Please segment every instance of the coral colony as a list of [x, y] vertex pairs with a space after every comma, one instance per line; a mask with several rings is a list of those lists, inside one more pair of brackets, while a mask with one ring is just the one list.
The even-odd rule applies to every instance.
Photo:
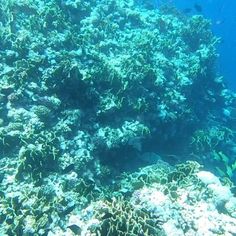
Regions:
[[218, 56], [216, 49], [219, 40], [211, 32], [211, 22], [200, 15], [189, 16], [168, 5], [154, 9], [139, 5], [134, 0], [26, 0], [0, 0], [0, 7], [0, 235], [19, 236], [74, 236], [193, 236], [236, 235], [236, 201], [234, 184], [236, 180], [235, 110], [236, 96], [224, 84], [224, 79], [217, 74], [215, 63]]

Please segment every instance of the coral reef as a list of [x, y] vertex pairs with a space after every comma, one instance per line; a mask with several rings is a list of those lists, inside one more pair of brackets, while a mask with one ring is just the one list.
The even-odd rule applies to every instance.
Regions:
[[[196, 163], [192, 162], [177, 165], [173, 170], [166, 169], [166, 176], [175, 176], [178, 178], [169, 178], [167, 182], [169, 185], [169, 191], [165, 191], [168, 184], [153, 180], [151, 184], [146, 185], [141, 188], [134, 191], [131, 198], [131, 202], [137, 207], [142, 207], [159, 216], [163, 220], [162, 229], [165, 233], [164, 235], [234, 235], [236, 231], [236, 224], [235, 215], [232, 210], [235, 209], [235, 198], [230, 190], [230, 186], [223, 186], [217, 177], [210, 173], [199, 169], [200, 166]], [[150, 176], [154, 176], [158, 165], [154, 167], [153, 174], [149, 171]], [[173, 184], [175, 187], [174, 199], [171, 193]], [[146, 167], [138, 173], [141, 174], [147, 172]], [[152, 166], [147, 168], [151, 170]]]
[[[217, 227], [222, 223], [219, 212], [223, 214], [228, 225], [232, 226], [231, 231], [225, 226], [215, 231], [220, 234], [235, 233], [235, 199], [229, 189], [218, 181], [211, 183], [207, 182], [199, 172], [200, 165], [195, 162], [179, 163], [191, 157], [205, 166], [213, 166], [212, 171], [218, 170], [222, 177], [236, 178], [235, 152], [235, 124], [233, 116], [236, 96], [224, 84], [223, 79], [215, 72], [216, 49], [219, 39], [212, 34], [209, 21], [200, 16], [186, 17], [171, 6], [160, 9], [146, 8], [131, 0], [86, 0], [82, 1], [62, 0], [28, 0], [24, 1], [12, 0], [1, 0], [0, 5], [0, 197], [0, 235], [85, 235], [90, 232], [99, 235], [125, 235], [129, 230], [129, 235], [156, 235], [160, 232], [164, 235], [171, 235], [168, 230], [172, 221], [178, 234], [197, 232], [202, 235], [212, 235], [207, 231], [203, 233], [197, 231], [199, 225], [195, 219], [189, 220], [180, 214], [190, 216], [190, 212], [202, 204], [213, 209], [210, 217], [217, 218]], [[148, 196], [154, 197], [155, 194], [166, 200], [166, 215], [152, 211], [147, 204]], [[134, 172], [146, 159], [157, 164], [142, 168], [139, 172]], [[161, 160], [171, 158], [179, 165], [172, 166]], [[180, 229], [175, 225], [178, 220], [187, 226]], [[121, 173], [127, 168], [132, 173]], [[220, 191], [224, 191], [226, 196], [220, 195]], [[205, 219], [199, 212], [199, 219]], [[189, 194], [189, 202], [184, 198]], [[121, 214], [127, 221], [120, 219]], [[153, 152], [153, 156], [146, 154]]]
[[[109, 200], [92, 201], [83, 211], [80, 216], [71, 213], [68, 224], [75, 227], [80, 228], [80, 235], [89, 235], [96, 231], [98, 235], [137, 235], [141, 234], [148, 235], [180, 235], [178, 236], [187, 235], [234, 235], [236, 232], [236, 217], [235, 219], [236, 198], [230, 190], [229, 186], [221, 184], [219, 178], [209, 172], [201, 170], [200, 165], [195, 162], [182, 163], [181, 165], [171, 166], [164, 162], [160, 161], [157, 164], [142, 168], [138, 171], [129, 175], [124, 176], [117, 183], [118, 191], [113, 192], [113, 198]], [[124, 189], [129, 186], [130, 193], [127, 202], [120, 194], [124, 195]], [[143, 184], [138, 186], [137, 183], [145, 174], [150, 178], [142, 178]], [[164, 178], [171, 177], [165, 181], [161, 181], [158, 177], [162, 176], [164, 170]], [[137, 232], [133, 233], [134, 228]], [[142, 229], [148, 229], [146, 232]]]
[[[191, 135], [207, 118], [207, 114], [216, 112], [220, 106], [226, 109], [231, 104], [233, 99], [221, 80], [216, 77], [213, 68], [217, 54], [215, 49], [218, 39], [213, 36], [209, 27], [211, 23], [199, 15], [188, 19], [175, 11], [142, 10], [131, 1], [86, 1], [82, 4], [70, 1], [57, 1], [53, 0], [46, 3], [6, 1], [1, 4], [2, 14], [2, 21], [0, 38], [2, 59], [1, 64], [1, 112], [2, 116], [1, 129], [6, 130], [10, 123], [13, 130], [9, 133], [1, 132], [2, 150], [14, 145], [19, 151], [25, 143], [31, 145], [42, 132], [54, 133], [63, 144], [62, 156], [70, 156], [66, 151], [79, 131], [89, 138], [89, 160], [93, 159], [93, 152], [100, 156], [111, 149], [131, 146], [141, 152], [144, 140], [155, 142], [157, 146], [167, 146], [177, 140], [186, 145]], [[69, 163], [76, 158], [76, 154], [72, 154]], [[59, 150], [51, 141], [52, 149]]]

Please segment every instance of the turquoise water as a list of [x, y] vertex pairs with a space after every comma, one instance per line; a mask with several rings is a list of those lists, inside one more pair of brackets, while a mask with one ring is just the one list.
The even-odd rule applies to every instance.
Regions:
[[214, 17], [209, 13], [214, 2], [189, 2], [185, 5], [176, 1], [160, 2], [104, 0], [90, 0], [81, 1], [67, 0], [33, 1], [1, 0], [0, 6], [0, 235], [20, 236], [43, 235], [119, 236], [212, 235], [236, 235], [236, 198], [235, 193], [236, 171], [236, 149], [235, 140], [236, 118], [234, 84], [231, 71], [233, 60], [224, 60], [234, 52], [234, 47], [226, 48], [233, 43], [230, 36], [225, 37], [231, 24], [221, 14], [226, 8], [219, 3], [220, 10]]

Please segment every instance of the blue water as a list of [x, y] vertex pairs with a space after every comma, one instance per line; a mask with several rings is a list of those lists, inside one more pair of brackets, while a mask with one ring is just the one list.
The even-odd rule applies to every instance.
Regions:
[[[219, 74], [224, 75], [225, 81], [232, 90], [236, 91], [235, 66], [236, 68], [236, 5], [236, 0], [200, 0], [196, 1], [192, 0], [173, 0], [169, 2], [173, 4], [179, 9], [183, 10], [187, 8], [191, 8], [192, 10], [188, 15], [195, 14], [201, 14], [212, 21], [212, 29], [215, 34], [222, 39], [222, 43], [218, 46], [219, 58], [217, 68]], [[199, 4], [202, 8], [202, 12], [197, 12], [194, 8], [194, 4]], [[153, 0], [157, 6], [167, 1], [163, 1]]]

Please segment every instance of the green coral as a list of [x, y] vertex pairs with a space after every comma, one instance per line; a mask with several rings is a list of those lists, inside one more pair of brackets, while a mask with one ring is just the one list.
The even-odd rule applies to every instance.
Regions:
[[130, 174], [123, 174], [122, 178], [119, 184], [120, 190], [123, 193], [128, 195], [134, 191], [139, 189], [145, 186], [149, 187], [154, 184], [158, 184], [159, 188], [162, 189], [165, 194], [168, 194], [174, 201], [178, 197], [177, 193], [177, 189], [186, 187], [190, 185], [194, 184], [196, 188], [200, 188], [204, 187], [199, 183], [198, 177], [197, 179], [196, 174], [199, 170], [201, 166], [196, 162], [192, 161], [188, 161], [184, 163], [176, 165], [174, 168], [170, 166], [164, 162], [158, 160], [158, 163], [154, 165], [148, 166], [141, 169], [137, 172]]
[[29, 175], [33, 180], [38, 181], [42, 179], [48, 171], [49, 172], [55, 170], [57, 166], [59, 151], [56, 144], [58, 140], [56, 136], [51, 136], [51, 133], [46, 132], [38, 136], [34, 144], [32, 142], [31, 144], [27, 143], [27, 146], [22, 146], [19, 152], [19, 157], [20, 163], [17, 170], [16, 177], [18, 180], [22, 180], [26, 178], [25, 174], [29, 174]]
[[223, 126], [211, 126], [211, 127], [204, 129], [200, 129], [196, 131], [193, 135], [192, 139], [191, 146], [196, 152], [201, 153], [206, 153], [207, 151], [216, 150], [220, 148], [224, 144], [228, 143], [233, 140], [234, 136], [234, 132], [230, 128]]
[[121, 198], [114, 198], [111, 200], [102, 202], [102, 207], [96, 211], [95, 217], [101, 222], [97, 225], [95, 230], [91, 230], [92, 232], [95, 231], [97, 236], [101, 236], [105, 235], [110, 236], [134, 236], [138, 235], [155, 236], [161, 235], [161, 226], [162, 222], [161, 219], [152, 216], [149, 212], [144, 209], [138, 209], [134, 208], [130, 202], [125, 200]]
[[[116, 128], [116, 129], [108, 127], [100, 128], [97, 133], [96, 136], [97, 139], [101, 140], [100, 142], [107, 148], [109, 149], [117, 147], [124, 145], [132, 145], [132, 140], [135, 140], [135, 138], [144, 138], [150, 134], [150, 130], [148, 127], [137, 121], [127, 121], [120, 127], [122, 128]], [[134, 142], [133, 145], [135, 145]]]

